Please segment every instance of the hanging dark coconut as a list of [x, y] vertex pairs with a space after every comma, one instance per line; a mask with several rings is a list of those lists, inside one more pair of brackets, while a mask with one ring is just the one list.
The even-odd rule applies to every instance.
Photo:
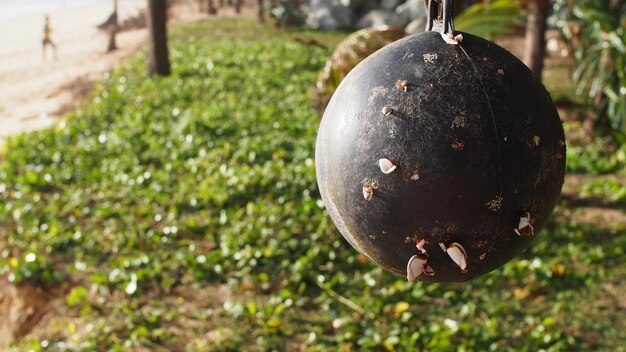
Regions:
[[429, 29], [436, 29], [402, 39], [379, 50], [354, 68], [341, 83], [329, 103], [320, 126], [316, 149], [317, 178], [323, 200], [334, 222], [348, 242], [362, 254], [385, 269], [413, 280], [434, 281], [464, 281], [494, 270], [525, 250], [534, 239], [555, 207], [564, 180], [565, 160], [564, 134], [560, 119], [548, 92], [523, 63], [509, 52], [493, 43], [470, 34], [453, 32], [450, 0], [442, 2], [444, 19], [437, 21], [437, 4], [430, 0]]

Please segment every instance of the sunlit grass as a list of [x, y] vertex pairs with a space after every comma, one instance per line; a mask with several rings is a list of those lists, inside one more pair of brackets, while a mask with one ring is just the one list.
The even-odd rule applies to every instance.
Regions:
[[[411, 284], [359, 259], [357, 253], [343, 240], [323, 209], [315, 182], [314, 145], [319, 119], [312, 105], [314, 81], [340, 35], [284, 31], [246, 21], [223, 20], [192, 24], [172, 29], [172, 77], [148, 81], [144, 54], [102, 80], [87, 105], [54, 131], [35, 132], [10, 139], [0, 169], [0, 270], [4, 278], [51, 287], [63, 286], [62, 313], [47, 329], [20, 342], [19, 349], [41, 350], [43, 341], [56, 350], [227, 350], [231, 351], [302, 350], [322, 351], [417, 350], [444, 351], [454, 350], [509, 351], [619, 350], [626, 339], [625, 320], [619, 312], [620, 298], [626, 294], [622, 265], [626, 235], [605, 224], [587, 222], [575, 199], [591, 196], [614, 202], [610, 197], [626, 188], [618, 179], [599, 185], [590, 180], [561, 202], [552, 219], [528, 251], [499, 270], [465, 284]], [[569, 170], [584, 174], [619, 173], [626, 161], [600, 140], [590, 145], [571, 146], [568, 155]], [[297, 38], [315, 39], [320, 45], [311, 45]]]

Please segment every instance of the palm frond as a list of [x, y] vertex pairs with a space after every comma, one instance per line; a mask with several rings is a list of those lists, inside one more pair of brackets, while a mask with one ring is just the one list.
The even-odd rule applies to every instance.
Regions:
[[578, 37], [579, 43], [574, 54], [577, 66], [573, 76], [578, 94], [584, 94], [590, 99], [596, 102], [596, 120], [603, 121], [605, 125], [622, 132], [626, 132], [626, 0], [604, 0], [598, 1], [584, 0], [576, 3], [572, 12], [572, 20], [581, 28]]
[[517, 0], [496, 0], [492, 2], [476, 3], [455, 17], [455, 25], [456, 29], [486, 38], [492, 38], [495, 36], [508, 34], [515, 30], [516, 25], [523, 21], [523, 13], [521, 5]]

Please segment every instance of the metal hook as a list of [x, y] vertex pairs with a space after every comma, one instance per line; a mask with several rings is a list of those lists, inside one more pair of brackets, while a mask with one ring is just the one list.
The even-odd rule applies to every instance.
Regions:
[[425, 5], [427, 13], [427, 22], [426, 31], [438, 31], [444, 34], [449, 33], [454, 35], [453, 12], [453, 7], [452, 0], [425, 0]]

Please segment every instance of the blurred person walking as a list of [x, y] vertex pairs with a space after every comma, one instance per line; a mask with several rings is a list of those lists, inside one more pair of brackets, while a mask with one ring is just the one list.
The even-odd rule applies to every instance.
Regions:
[[57, 57], [57, 51], [56, 46], [52, 40], [51, 39], [51, 29], [49, 21], [49, 16], [47, 15], [46, 14], [45, 19], [43, 31], [42, 50], [42, 57], [44, 60], [46, 59], [47, 47], [50, 46], [52, 47], [54, 58], [55, 60]]

